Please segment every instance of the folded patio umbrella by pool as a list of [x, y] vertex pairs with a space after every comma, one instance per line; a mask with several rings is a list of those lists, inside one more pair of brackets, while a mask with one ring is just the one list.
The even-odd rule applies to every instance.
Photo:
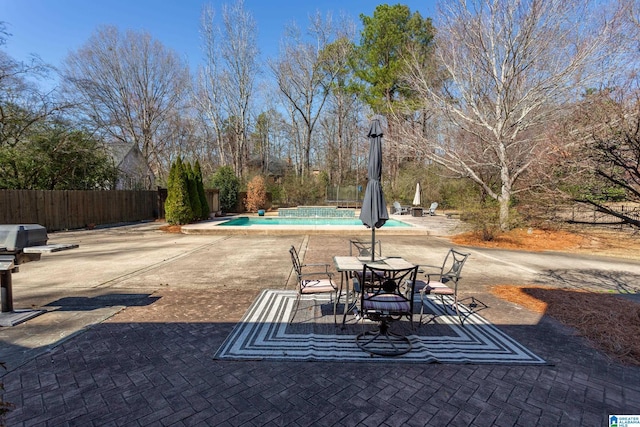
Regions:
[[416, 190], [412, 204], [415, 206], [420, 206], [421, 202], [421, 187], [419, 181], [416, 186]]
[[[363, 201], [361, 212], [359, 218], [365, 226], [372, 229], [372, 248], [375, 248], [375, 229], [383, 226], [389, 217], [381, 185], [382, 157], [381, 140], [383, 135], [382, 128], [379, 119], [374, 118], [371, 123], [370, 129], [368, 135], [370, 143], [370, 148], [368, 166], [368, 180]], [[375, 251], [371, 250], [372, 261], [375, 261]]]

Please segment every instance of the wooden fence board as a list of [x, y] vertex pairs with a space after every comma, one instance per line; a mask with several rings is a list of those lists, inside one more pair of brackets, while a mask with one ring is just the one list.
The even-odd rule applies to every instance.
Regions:
[[[38, 223], [44, 226], [51, 231], [82, 228], [92, 225], [108, 224], [158, 219], [164, 217], [164, 204], [166, 190], [159, 189], [158, 191], [139, 191], [131, 190], [95, 191], [73, 190], [66, 191], [26, 190], [0, 190], [0, 224]], [[219, 211], [218, 190], [206, 190], [211, 213]]]

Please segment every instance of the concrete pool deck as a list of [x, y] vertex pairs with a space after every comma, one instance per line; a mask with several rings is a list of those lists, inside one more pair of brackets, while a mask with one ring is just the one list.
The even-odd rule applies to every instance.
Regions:
[[[182, 226], [182, 233], [187, 234], [228, 235], [279, 235], [302, 234], [319, 235], [317, 234], [336, 235], [349, 233], [349, 235], [366, 236], [371, 234], [371, 229], [362, 226], [308, 225], [261, 225], [239, 226], [228, 226], [220, 227], [220, 224], [240, 216], [258, 216], [254, 214], [243, 214], [224, 217], [219, 217], [206, 221]], [[400, 236], [423, 235], [446, 236], [462, 232], [462, 223], [457, 219], [442, 214], [433, 216], [414, 217], [410, 215], [390, 215], [390, 219], [406, 222], [410, 227], [383, 227], [376, 230], [376, 235], [385, 236], [395, 235]], [[278, 217], [271, 213], [270, 217]], [[360, 214], [356, 211], [356, 217]]]

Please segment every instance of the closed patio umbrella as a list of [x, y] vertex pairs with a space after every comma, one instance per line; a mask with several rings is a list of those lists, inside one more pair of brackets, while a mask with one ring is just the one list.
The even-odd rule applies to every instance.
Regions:
[[[368, 136], [370, 143], [370, 148], [368, 164], [368, 180], [363, 201], [361, 212], [359, 218], [365, 226], [372, 229], [372, 248], [375, 248], [375, 229], [383, 226], [389, 217], [381, 185], [382, 157], [381, 140], [383, 135], [382, 128], [378, 118], [372, 120]], [[375, 250], [371, 250], [372, 260], [375, 261]]]
[[421, 187], [419, 181], [416, 186], [416, 190], [412, 204], [415, 206], [420, 206], [421, 202]]

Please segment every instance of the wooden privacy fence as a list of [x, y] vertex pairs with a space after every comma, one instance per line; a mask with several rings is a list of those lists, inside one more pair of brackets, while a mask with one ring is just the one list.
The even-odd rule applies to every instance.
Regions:
[[[84, 228], [104, 224], [110, 224], [148, 220], [164, 217], [164, 203], [166, 191], [110, 190], [95, 191], [73, 190], [55, 191], [39, 190], [0, 190], [0, 224], [19, 224], [34, 223], [43, 225], [50, 231]], [[219, 211], [218, 190], [206, 190], [206, 195], [212, 212]]]

